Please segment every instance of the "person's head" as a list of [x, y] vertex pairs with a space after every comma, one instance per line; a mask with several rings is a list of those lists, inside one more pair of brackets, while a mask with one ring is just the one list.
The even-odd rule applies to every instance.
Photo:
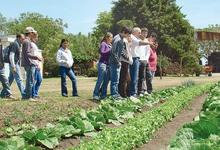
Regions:
[[63, 47], [61, 48], [66, 49], [68, 47], [69, 41], [66, 39], [62, 39], [60, 44], [60, 48]]
[[149, 41], [154, 42], [157, 40], [157, 34], [154, 32], [152, 32], [149, 37]]
[[31, 36], [31, 41], [35, 43], [37, 43], [38, 39], [38, 33], [34, 33], [32, 37]]
[[148, 35], [148, 29], [146, 28], [142, 28], [141, 30], [141, 34], [145, 39]]
[[16, 36], [17, 40], [21, 43], [24, 43], [22, 42], [26, 39], [25, 38], [24, 34], [17, 34]]
[[122, 28], [120, 33], [123, 38], [125, 38], [131, 34], [132, 32], [132, 30], [128, 27], [124, 27]]
[[103, 38], [101, 42], [111, 43], [113, 38], [113, 34], [111, 32], [107, 32]]
[[141, 35], [141, 29], [138, 27], [134, 27], [132, 31], [132, 33], [135, 37], [139, 38]]
[[126, 38], [129, 44], [130, 43], [132, 42], [131, 35], [130, 33]]
[[35, 34], [38, 32], [32, 27], [26, 27], [25, 32], [25, 36], [30, 37], [28, 38], [32, 38], [34, 35]]
[[156, 41], [155, 40], [153, 45], [151, 45], [151, 48], [155, 50], [158, 48], [158, 42]]

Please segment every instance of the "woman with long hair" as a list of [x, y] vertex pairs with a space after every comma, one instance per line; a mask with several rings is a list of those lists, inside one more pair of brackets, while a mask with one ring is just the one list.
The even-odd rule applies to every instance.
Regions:
[[99, 51], [100, 53], [100, 57], [98, 65], [98, 77], [93, 94], [93, 99], [96, 100], [104, 99], [107, 95], [107, 89], [109, 81], [109, 59], [111, 48], [111, 44], [113, 37], [112, 33], [109, 32], [108, 31], [101, 42]]
[[68, 97], [68, 93], [66, 85], [66, 77], [67, 75], [70, 79], [72, 83], [72, 96], [78, 96], [77, 88], [77, 84], [76, 77], [73, 70], [73, 63], [74, 63], [71, 51], [68, 48], [69, 43], [67, 39], [62, 39], [61, 41], [59, 51], [58, 49], [56, 60], [57, 62], [60, 67], [61, 83], [61, 92], [62, 96], [67, 97]]

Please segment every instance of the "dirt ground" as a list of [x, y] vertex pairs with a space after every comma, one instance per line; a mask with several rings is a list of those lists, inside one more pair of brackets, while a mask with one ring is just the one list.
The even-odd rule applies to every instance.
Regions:
[[135, 150], [166, 150], [172, 138], [174, 138], [178, 129], [182, 127], [184, 124], [192, 121], [194, 117], [198, 116], [207, 95], [202, 95], [204, 96], [201, 96], [192, 101], [190, 105], [189, 105], [177, 115], [174, 119], [167, 123], [155, 133], [151, 141], [137, 149]]
[[[25, 123], [31, 123], [39, 127], [45, 126], [48, 122], [52, 123], [58, 119], [59, 117], [63, 117], [71, 115], [75, 109], [81, 108], [86, 109], [90, 109], [96, 107], [99, 105], [91, 100], [93, 89], [95, 85], [96, 78], [92, 78], [78, 77], [78, 89], [80, 97], [75, 98], [71, 97], [65, 98], [60, 95], [60, 79], [58, 78], [44, 79], [40, 91], [40, 95], [41, 99], [37, 102], [20, 101], [16, 101], [0, 100], [0, 128], [2, 129], [6, 126], [15, 125]], [[220, 80], [220, 75], [218, 74], [211, 77], [204, 76], [198, 77], [163, 77], [162, 80], [157, 77], [154, 78], [153, 82], [154, 90], [158, 90], [169, 87], [181, 85], [185, 81], [192, 80], [198, 83], [216, 82]], [[12, 87], [12, 91], [14, 96], [19, 98], [20, 96], [17, 86], [13, 83]], [[71, 92], [71, 86], [70, 81], [67, 81], [69, 92], [69, 97]]]

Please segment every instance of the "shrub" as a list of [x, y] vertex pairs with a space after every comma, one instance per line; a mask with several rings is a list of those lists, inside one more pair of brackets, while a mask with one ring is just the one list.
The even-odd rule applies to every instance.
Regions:
[[87, 76], [90, 77], [97, 77], [98, 73], [98, 69], [96, 68], [92, 68], [88, 69], [88, 71], [86, 73]]

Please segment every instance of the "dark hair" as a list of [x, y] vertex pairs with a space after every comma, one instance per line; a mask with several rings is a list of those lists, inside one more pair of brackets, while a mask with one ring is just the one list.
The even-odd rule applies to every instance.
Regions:
[[141, 32], [148, 32], [148, 29], [146, 28], [141, 28]]
[[157, 38], [157, 34], [154, 32], [153, 31], [150, 35], [150, 37]]
[[132, 29], [128, 27], [122, 27], [121, 32], [122, 34], [124, 32], [126, 34], [131, 34], [132, 33]]
[[112, 37], [113, 37], [113, 34], [111, 32], [107, 32], [101, 41], [101, 43], [105, 41], [106, 43], [107, 39], [107, 38]]
[[66, 42], [70, 42], [66, 39], [62, 39], [60, 44], [60, 48], [61, 48], [63, 43]]
[[18, 33], [16, 36], [16, 38], [20, 38], [25, 34]]

